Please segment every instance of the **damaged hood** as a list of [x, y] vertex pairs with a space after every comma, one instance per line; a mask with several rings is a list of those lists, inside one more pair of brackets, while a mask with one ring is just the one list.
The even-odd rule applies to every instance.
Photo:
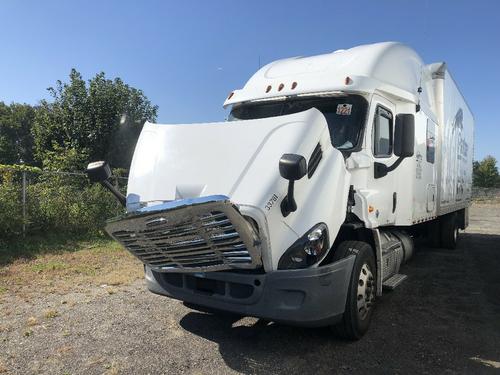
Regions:
[[[179, 204], [186, 204], [201, 197], [212, 198], [216, 196], [229, 200], [238, 207], [239, 212], [258, 221], [259, 228], [268, 228], [259, 233], [264, 237], [262, 246], [272, 249], [263, 260], [269, 269], [276, 266], [282, 253], [301, 236], [318, 223], [328, 224], [330, 238], [335, 238], [338, 229], [344, 220], [350, 179], [342, 154], [332, 146], [327, 123], [322, 113], [313, 108], [303, 112], [284, 116], [253, 120], [201, 124], [167, 125], [146, 123], [138, 140], [129, 175], [127, 199], [127, 211], [132, 212], [144, 207], [161, 208], [163, 202], [179, 200]], [[288, 181], [281, 177], [279, 171], [279, 161], [284, 153], [298, 154], [305, 157], [309, 167], [308, 175], [295, 182], [294, 196], [298, 207], [297, 211], [287, 216], [282, 215], [280, 205], [287, 193]]]
[[238, 203], [255, 204], [258, 186], [280, 178], [278, 166], [280, 157], [285, 153], [299, 153], [307, 157], [315, 147], [307, 141], [311, 136], [317, 144], [320, 132], [326, 128], [326, 122], [322, 114], [315, 108], [304, 112], [291, 115], [253, 120], [198, 124], [180, 124], [170, 125], [146, 123], [137, 143], [130, 171], [127, 200], [128, 210], [134, 210], [139, 202], [156, 204], [160, 202], [213, 195], [223, 195], [233, 199]]

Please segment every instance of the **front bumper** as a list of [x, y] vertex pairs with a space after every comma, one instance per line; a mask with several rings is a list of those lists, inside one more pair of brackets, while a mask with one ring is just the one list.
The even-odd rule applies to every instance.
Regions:
[[185, 273], [167, 273], [155, 272], [150, 267], [145, 266], [147, 286], [151, 292], [181, 300], [188, 303], [213, 309], [227, 311], [260, 318], [302, 326], [323, 326], [333, 324], [339, 321], [344, 311], [350, 279], [355, 257], [351, 256], [337, 262], [316, 268], [276, 271], [264, 274], [225, 272], [211, 272], [195, 274]]

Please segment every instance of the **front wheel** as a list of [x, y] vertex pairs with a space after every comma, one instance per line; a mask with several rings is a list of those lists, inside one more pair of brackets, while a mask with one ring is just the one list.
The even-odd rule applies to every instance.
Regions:
[[376, 291], [376, 267], [374, 254], [370, 245], [364, 242], [358, 241], [346, 241], [341, 243], [334, 253], [334, 260], [338, 260], [350, 255], [356, 256], [350, 281], [344, 314], [343, 313], [342, 321], [333, 327], [334, 331], [340, 336], [352, 340], [358, 340], [365, 334], [369, 327], [374, 308]]

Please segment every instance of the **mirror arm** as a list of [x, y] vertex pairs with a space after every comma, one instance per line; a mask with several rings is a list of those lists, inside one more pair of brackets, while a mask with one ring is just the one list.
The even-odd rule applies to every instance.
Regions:
[[294, 197], [294, 180], [289, 180], [287, 196], [282, 200], [281, 205], [280, 204], [282, 214], [284, 217], [288, 216], [291, 212], [295, 212], [297, 210], [297, 206]]
[[401, 163], [405, 158], [406, 157], [400, 156], [392, 165], [387, 168], [387, 172], [390, 172], [396, 169]]
[[390, 172], [391, 172], [397, 168], [405, 158], [405, 157], [401, 156], [390, 166], [388, 166], [383, 163], [375, 162], [374, 169], [374, 178], [376, 179], [381, 178], [385, 176]]
[[121, 204], [121, 205], [125, 207], [126, 205], [126, 197], [117, 189], [107, 180], [103, 180], [105, 181], [100, 181], [100, 184], [111, 192], [118, 200]]

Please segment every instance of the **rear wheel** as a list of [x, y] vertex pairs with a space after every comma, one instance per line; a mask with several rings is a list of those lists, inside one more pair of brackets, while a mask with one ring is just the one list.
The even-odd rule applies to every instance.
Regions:
[[352, 340], [357, 340], [361, 338], [368, 329], [370, 324], [375, 302], [376, 286], [376, 271], [375, 258], [371, 246], [365, 242], [355, 241], [345, 241], [339, 245], [334, 255], [334, 260], [338, 260], [350, 255], [356, 256], [349, 286], [345, 309], [341, 322], [333, 327], [334, 332], [340, 336]]
[[456, 217], [457, 217], [456, 213], [452, 213], [441, 217], [440, 230], [441, 228], [441, 246], [448, 249], [455, 249], [457, 245], [459, 230]]

